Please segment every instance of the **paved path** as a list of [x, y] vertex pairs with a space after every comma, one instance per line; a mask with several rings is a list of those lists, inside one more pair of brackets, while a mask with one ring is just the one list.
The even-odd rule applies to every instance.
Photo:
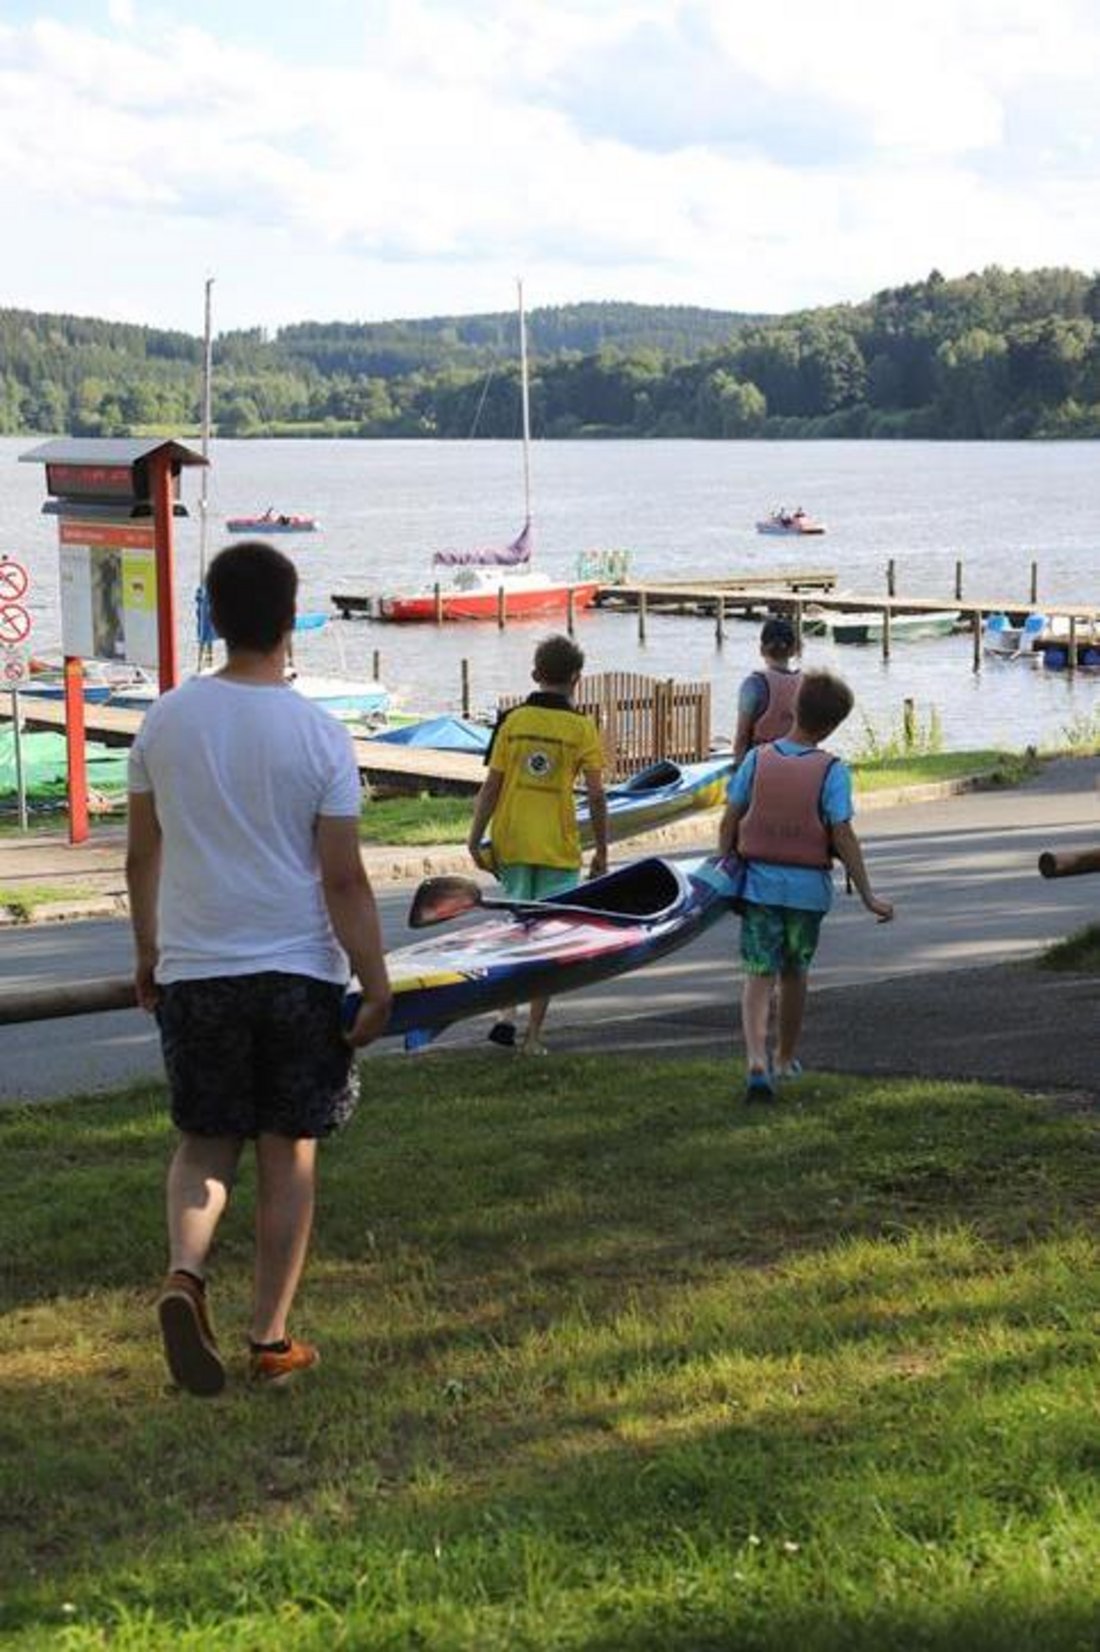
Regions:
[[[1052, 976], [1020, 966], [1046, 945], [1100, 914], [1100, 877], [1046, 883], [1035, 870], [1041, 848], [1082, 848], [1100, 839], [1100, 760], [1051, 763], [1036, 779], [1012, 791], [979, 793], [866, 814], [862, 826], [874, 883], [899, 906], [895, 924], [879, 926], [842, 893], [825, 927], [807, 1025], [806, 1056], [817, 1064], [855, 1071], [911, 1071], [1090, 1089], [1080, 1068], [1100, 999], [1100, 981]], [[643, 972], [557, 1000], [547, 1030], [555, 1048], [641, 1048], [672, 1052], [733, 1051], [736, 1046], [736, 929], [721, 923], [692, 947]], [[134, 1013], [0, 1029], [0, 1101], [108, 1086], [159, 1071], [155, 1040], [144, 1017]], [[0, 987], [125, 971], [130, 945], [125, 923], [50, 925], [5, 933], [0, 948]], [[387, 945], [402, 944], [408, 889], [379, 888]], [[480, 1044], [485, 1023], [454, 1027], [435, 1048]]]

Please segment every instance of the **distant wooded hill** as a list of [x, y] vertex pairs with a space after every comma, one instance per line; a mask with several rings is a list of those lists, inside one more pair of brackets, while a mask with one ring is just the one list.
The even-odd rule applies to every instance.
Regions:
[[[878, 437], [1015, 438], [1100, 435], [1100, 277], [1063, 268], [1023, 272], [993, 268], [955, 280], [940, 276], [882, 292], [862, 304], [827, 307], [774, 317], [683, 307], [607, 303], [536, 309], [529, 316], [532, 424], [544, 437]], [[214, 346], [213, 415], [219, 436], [292, 435], [514, 437], [519, 427], [517, 318], [503, 314], [377, 323], [299, 323], [269, 336], [260, 329], [221, 334]], [[186, 333], [0, 308], [0, 431], [110, 435], [195, 428], [201, 401], [202, 339]]]

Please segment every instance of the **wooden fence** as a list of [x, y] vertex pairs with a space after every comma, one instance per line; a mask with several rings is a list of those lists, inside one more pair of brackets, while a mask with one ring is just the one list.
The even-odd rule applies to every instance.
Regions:
[[[591, 716], [601, 733], [609, 779], [617, 782], [651, 763], [664, 759], [680, 762], [700, 761], [710, 750], [711, 714], [711, 687], [709, 682], [684, 682], [656, 679], [635, 673], [609, 672], [583, 678], [575, 702], [577, 709]], [[498, 709], [503, 710], [522, 702], [516, 697], [501, 698]]]

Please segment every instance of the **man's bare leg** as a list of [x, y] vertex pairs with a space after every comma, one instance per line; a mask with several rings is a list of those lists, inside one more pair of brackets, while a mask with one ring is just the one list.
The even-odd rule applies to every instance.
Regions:
[[204, 1277], [207, 1257], [219, 1222], [226, 1208], [243, 1144], [243, 1138], [199, 1135], [184, 1132], [169, 1169], [167, 1183], [167, 1217], [170, 1255], [169, 1270], [186, 1272], [200, 1279]]
[[254, 1344], [273, 1344], [287, 1337], [287, 1321], [305, 1261], [312, 1226], [315, 1192], [317, 1142], [313, 1139], [261, 1134], [256, 1143], [258, 1180], [256, 1218], [256, 1254], [253, 1317], [250, 1338]]

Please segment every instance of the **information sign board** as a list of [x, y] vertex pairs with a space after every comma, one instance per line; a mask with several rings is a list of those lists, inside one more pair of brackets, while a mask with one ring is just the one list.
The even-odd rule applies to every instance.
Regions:
[[64, 652], [67, 656], [133, 664], [154, 670], [158, 669], [157, 589], [154, 529], [152, 523], [83, 522], [66, 517], [59, 522], [62, 631]]

